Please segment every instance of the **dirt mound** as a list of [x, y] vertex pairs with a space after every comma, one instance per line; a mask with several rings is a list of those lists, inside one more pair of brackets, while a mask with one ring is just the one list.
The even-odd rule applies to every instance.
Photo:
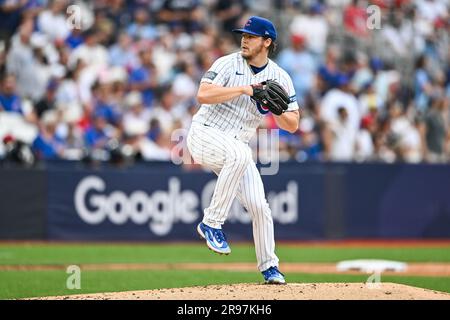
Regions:
[[90, 294], [36, 298], [46, 300], [65, 300], [69, 299], [78, 300], [107, 300], [111, 299], [134, 300], [252, 300], [351, 300], [355, 299], [366, 300], [397, 300], [438, 299], [450, 300], [450, 294], [441, 292], [392, 283], [383, 283], [370, 286], [363, 283], [293, 283], [285, 285], [243, 284], [223, 285], [216, 285], [180, 288], [136, 291]]

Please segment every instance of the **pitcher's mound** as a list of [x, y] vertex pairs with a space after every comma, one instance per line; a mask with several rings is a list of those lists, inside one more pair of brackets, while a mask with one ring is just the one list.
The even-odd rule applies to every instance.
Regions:
[[318, 300], [345, 300], [352, 299], [369, 300], [380, 299], [384, 300], [389, 299], [403, 300], [426, 299], [446, 299], [450, 300], [450, 294], [442, 292], [435, 291], [404, 285], [392, 283], [384, 283], [367, 285], [363, 283], [292, 283], [285, 285], [240, 284], [224, 285], [215, 285], [167, 289], [90, 294], [37, 298], [40, 299], [67, 299], [90, 300], [120, 299], [129, 300], [210, 300], [305, 300], [309, 299]]

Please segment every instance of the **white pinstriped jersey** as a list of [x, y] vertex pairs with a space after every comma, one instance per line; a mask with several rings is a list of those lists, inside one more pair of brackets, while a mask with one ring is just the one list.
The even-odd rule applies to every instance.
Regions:
[[[263, 108], [247, 95], [241, 95], [231, 100], [217, 104], [202, 104], [200, 108], [193, 118], [193, 122], [198, 122], [218, 129], [230, 133], [240, 140], [247, 143], [251, 139], [265, 114], [270, 112]], [[246, 60], [242, 56], [239, 51], [217, 59], [203, 77], [201, 81], [226, 87], [231, 87], [255, 84], [270, 79], [274, 80], [281, 84], [287, 91], [291, 100], [287, 111], [293, 111], [299, 109], [292, 81], [287, 72], [280, 68], [276, 63], [269, 59], [267, 66], [263, 70], [256, 74], [253, 71]]]

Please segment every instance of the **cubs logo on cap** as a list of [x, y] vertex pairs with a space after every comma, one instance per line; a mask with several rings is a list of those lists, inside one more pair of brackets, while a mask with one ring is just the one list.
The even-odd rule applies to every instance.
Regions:
[[262, 17], [256, 16], [251, 16], [247, 21], [244, 26], [244, 28], [231, 30], [234, 32], [239, 33], [246, 33], [258, 36], [264, 37], [268, 37], [274, 40], [277, 38], [277, 33], [274, 24], [269, 20]]

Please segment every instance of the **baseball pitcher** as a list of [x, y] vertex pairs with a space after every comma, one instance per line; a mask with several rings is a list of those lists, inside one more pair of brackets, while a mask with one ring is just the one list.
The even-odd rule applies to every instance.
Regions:
[[244, 27], [233, 31], [242, 34], [241, 51], [219, 58], [204, 75], [201, 81], [197, 97], [201, 107], [194, 117], [187, 139], [188, 148], [195, 161], [209, 168], [217, 174], [218, 178], [210, 205], [204, 212], [204, 218], [197, 228], [199, 235], [203, 238], [210, 249], [220, 254], [229, 254], [231, 250], [222, 227], [225, 222], [235, 196], [251, 215], [255, 247], [258, 266], [264, 277], [265, 283], [285, 284], [285, 277], [278, 269], [279, 260], [275, 253], [274, 229], [271, 211], [267, 202], [261, 177], [252, 158], [252, 153], [248, 144], [264, 116], [269, 112], [273, 113], [278, 127], [293, 133], [298, 129], [299, 117], [298, 105], [292, 82], [288, 74], [269, 58], [269, 53], [274, 49], [277, 32], [272, 22], [262, 17], [254, 16], [249, 18]]

